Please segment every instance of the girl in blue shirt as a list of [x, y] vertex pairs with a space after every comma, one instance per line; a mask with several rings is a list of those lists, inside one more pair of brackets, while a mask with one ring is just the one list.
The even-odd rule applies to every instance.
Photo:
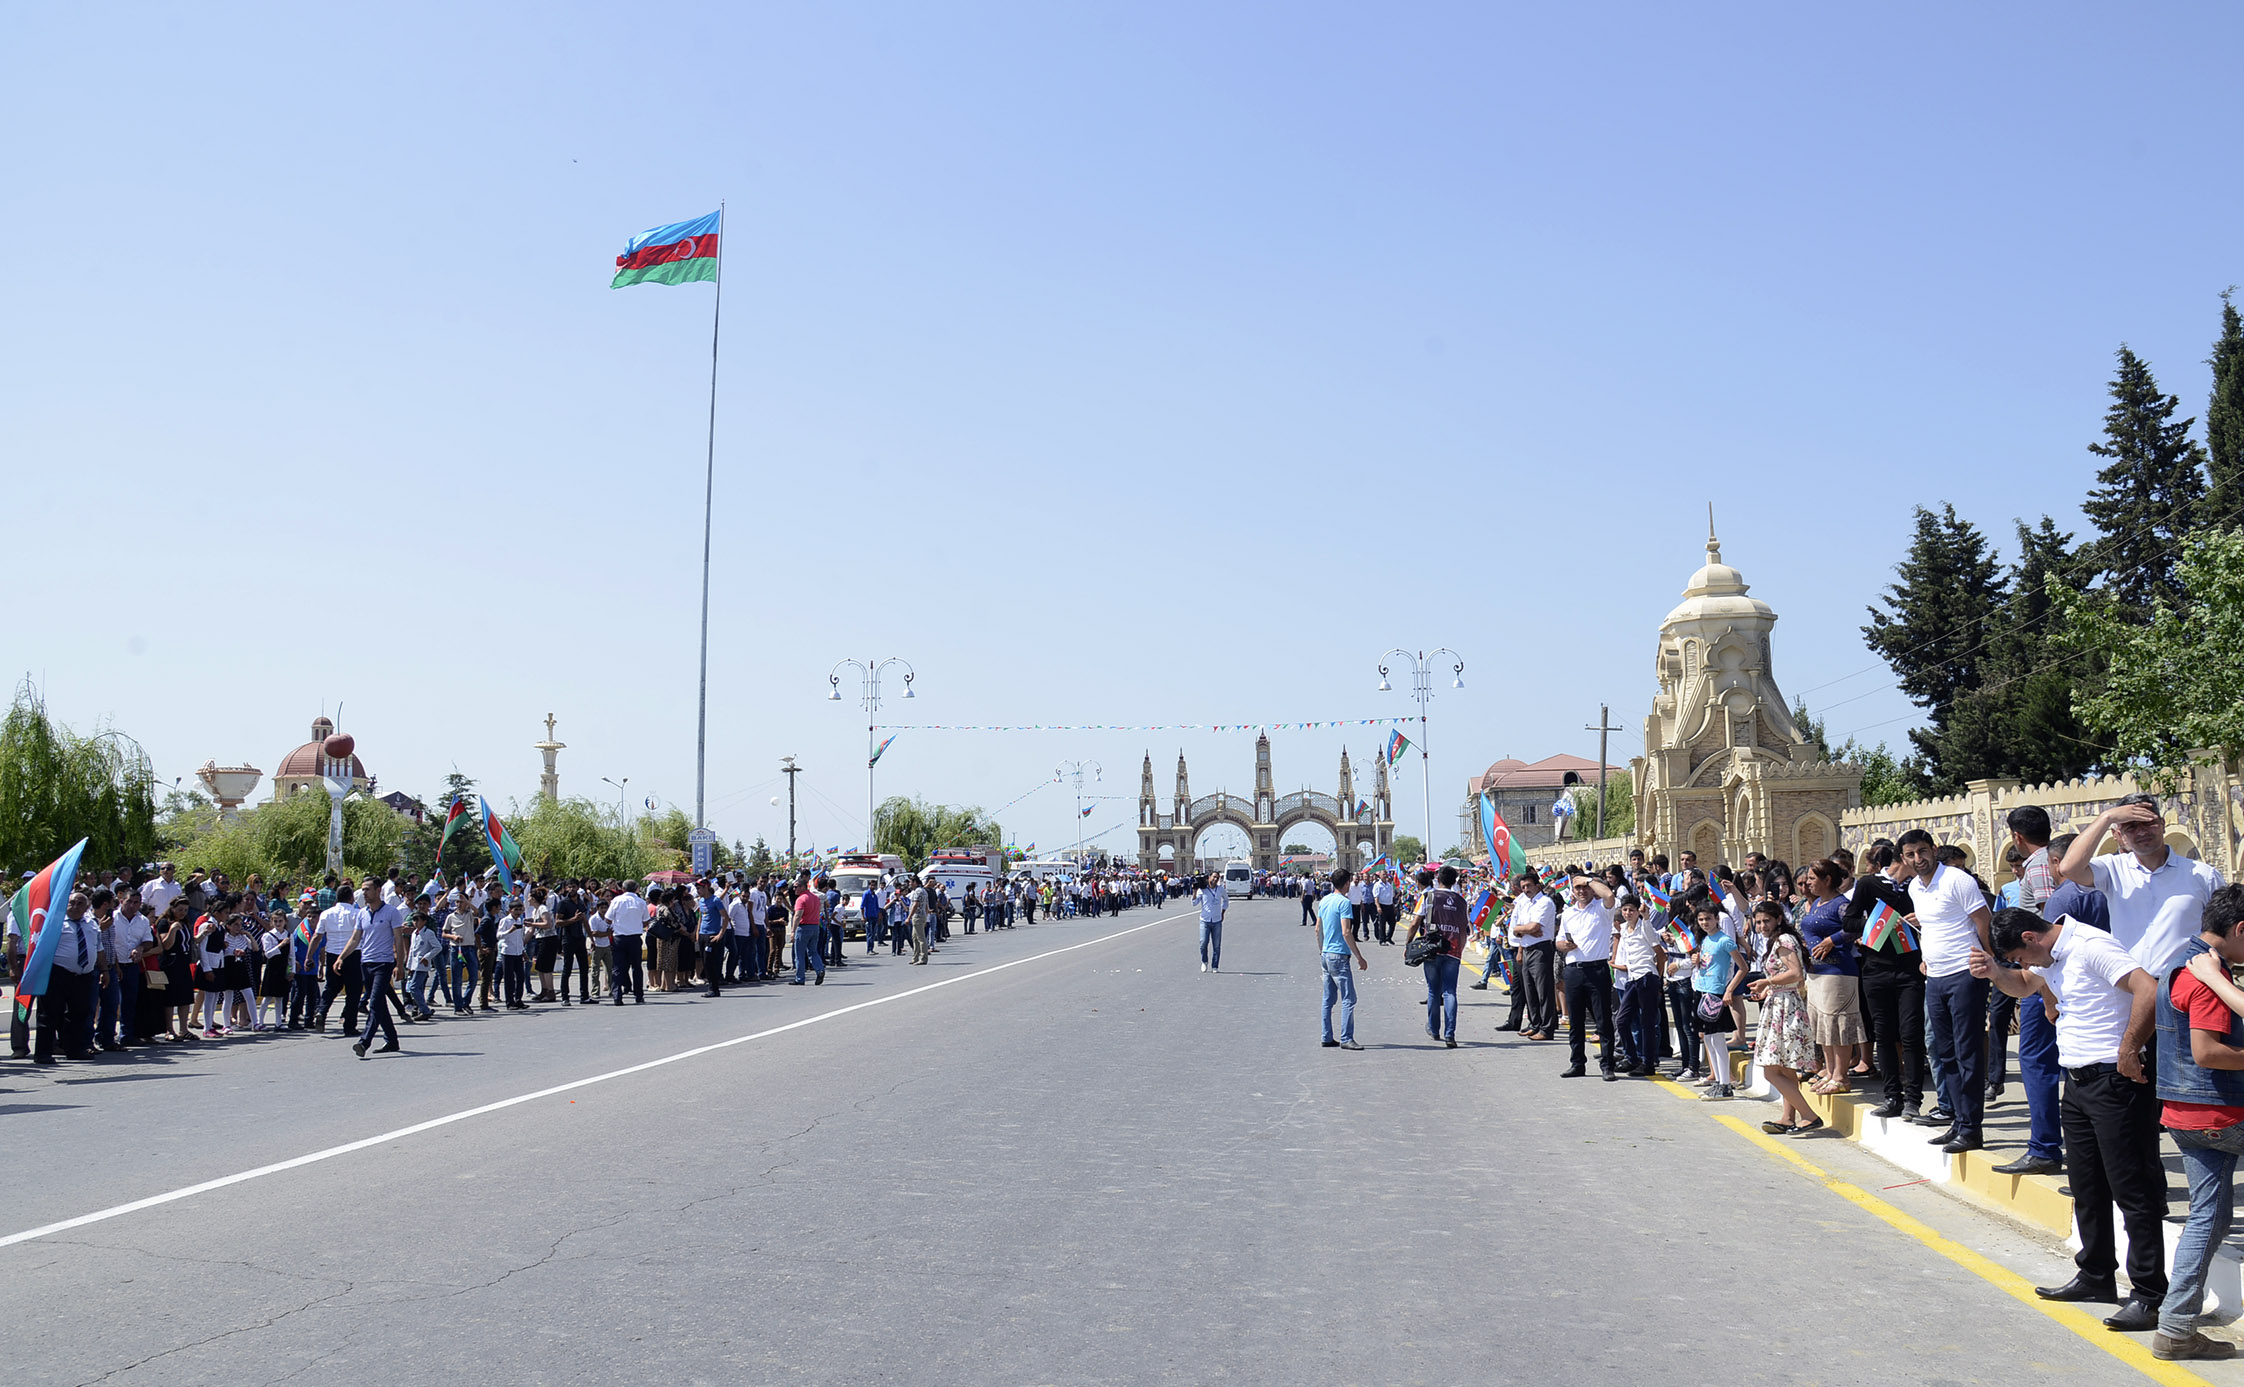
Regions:
[[1722, 929], [1722, 910], [1710, 900], [1701, 903], [1695, 914], [1693, 932], [1697, 945], [1694, 955], [1693, 989], [1698, 995], [1697, 1021], [1706, 1053], [1707, 1071], [1699, 1086], [1705, 1088], [1708, 1100], [1734, 1098], [1727, 1039], [1733, 1027], [1728, 997], [1735, 977], [1735, 941]]

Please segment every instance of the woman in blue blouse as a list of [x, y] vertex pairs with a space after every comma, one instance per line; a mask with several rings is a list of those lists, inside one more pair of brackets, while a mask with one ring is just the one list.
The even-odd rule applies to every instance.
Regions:
[[1798, 925], [1809, 950], [1808, 1002], [1812, 1036], [1822, 1055], [1822, 1074], [1813, 1091], [1827, 1096], [1851, 1089], [1849, 1072], [1864, 1035], [1860, 1006], [1859, 962], [1855, 937], [1844, 928], [1847, 900], [1840, 893], [1846, 874], [1836, 862], [1825, 859], [1811, 865], [1805, 879], [1809, 904]]

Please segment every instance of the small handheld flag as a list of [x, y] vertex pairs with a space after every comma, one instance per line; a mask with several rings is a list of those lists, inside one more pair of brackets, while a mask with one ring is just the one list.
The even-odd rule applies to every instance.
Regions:
[[1647, 880], [1642, 884], [1640, 889], [1656, 909], [1668, 910], [1672, 903], [1671, 894], [1653, 881]]
[[1496, 894], [1490, 889], [1483, 889], [1478, 895], [1471, 906], [1469, 918], [1472, 926], [1477, 929], [1484, 925], [1491, 911]]
[[896, 734], [892, 734], [889, 738], [885, 739], [873, 752], [868, 761], [868, 770], [876, 765], [881, 756], [896, 739]]
[[1878, 901], [1873, 903], [1865, 918], [1864, 945], [1872, 949], [1890, 948], [1896, 952], [1909, 952], [1917, 948], [1915, 938], [1903, 916], [1884, 901]]
[[1671, 919], [1661, 933], [1681, 951], [1687, 954], [1694, 951], [1695, 946], [1688, 930], [1679, 923]]
[[1734, 908], [1734, 895], [1724, 884], [1719, 877], [1709, 876], [1708, 882], [1710, 893], [1726, 912]]

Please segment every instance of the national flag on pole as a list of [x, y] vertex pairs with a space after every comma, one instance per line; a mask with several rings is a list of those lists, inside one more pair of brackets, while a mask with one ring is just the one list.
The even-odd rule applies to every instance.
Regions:
[[1355, 812], [1355, 818], [1361, 822], [1369, 812], [1370, 808], [1368, 801], [1359, 799]]
[[486, 842], [504, 887], [511, 893], [514, 889], [513, 870], [521, 864], [522, 858], [520, 849], [486, 799], [479, 796], [482, 813], [482, 824]]
[[78, 863], [88, 840], [83, 839], [27, 882], [11, 897], [10, 908], [15, 934], [24, 941], [25, 961], [15, 987], [17, 1019], [28, 1018], [30, 998], [45, 994], [61, 932], [59, 928], [48, 928], [57, 921], [56, 912], [66, 911]]
[[1079, 817], [1087, 817], [1095, 810], [1095, 805], [1082, 807], [1079, 811]]
[[436, 859], [437, 865], [441, 868], [444, 848], [455, 831], [465, 820], [468, 810], [463, 797], [455, 795], [449, 805]]
[[648, 282], [673, 285], [716, 279], [721, 231], [721, 211], [697, 219], [655, 227], [629, 239], [624, 253], [616, 258], [617, 271], [611, 289]]
[[1483, 835], [1491, 856], [1491, 863], [1499, 878], [1507, 879], [1515, 875], [1516, 867], [1512, 836], [1508, 826], [1497, 811], [1492, 799], [1484, 792], [1479, 796]]
[[1412, 743], [1397, 729], [1391, 733], [1385, 754], [1388, 765], [1393, 766]]
[[881, 756], [896, 739], [897, 734], [893, 734], [888, 738], [883, 740], [873, 752], [868, 761], [868, 770], [876, 765]]

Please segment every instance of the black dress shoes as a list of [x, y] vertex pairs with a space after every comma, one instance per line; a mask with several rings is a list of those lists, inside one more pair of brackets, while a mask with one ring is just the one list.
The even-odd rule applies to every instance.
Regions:
[[1901, 1116], [1903, 1111], [1902, 1106], [1899, 1101], [1888, 1101], [1873, 1109], [1871, 1115], [1882, 1119], [1893, 1119]]
[[2057, 1175], [2062, 1173], [2064, 1168], [2061, 1161], [2040, 1157], [2026, 1156], [2006, 1164], [1993, 1167], [1994, 1173], [2008, 1175]]
[[1951, 1126], [1927, 1139], [1929, 1145], [1944, 1146], [1955, 1139], [1957, 1134], [1954, 1128]]
[[2108, 1278], [2093, 1278], [2084, 1273], [2077, 1273], [2070, 1281], [2059, 1287], [2035, 1287], [2035, 1295], [2044, 1300], [2062, 1302], [2101, 1301], [2118, 1301], [2118, 1297], [2115, 1280]]
[[1943, 1153], [1953, 1155], [1983, 1149], [1983, 1138], [1977, 1133], [1958, 1133], [1954, 1138], [1942, 1146]]
[[2157, 1304], [2130, 1296], [2113, 1315], [2105, 1318], [2103, 1322], [2106, 1328], [2117, 1331], [2136, 1332], [2154, 1329], [2158, 1323], [2159, 1308]]
[[1559, 1077], [1564, 1078], [1584, 1077], [1586, 1072], [1585, 1068], [1581, 1066], [1573, 1066], [1562, 1072]]

